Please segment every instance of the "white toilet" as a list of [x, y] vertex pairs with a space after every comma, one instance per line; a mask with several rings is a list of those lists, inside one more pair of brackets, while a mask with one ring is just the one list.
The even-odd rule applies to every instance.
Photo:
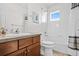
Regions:
[[54, 42], [48, 41], [42, 41], [41, 44], [41, 54], [45, 56], [53, 56], [53, 54]]

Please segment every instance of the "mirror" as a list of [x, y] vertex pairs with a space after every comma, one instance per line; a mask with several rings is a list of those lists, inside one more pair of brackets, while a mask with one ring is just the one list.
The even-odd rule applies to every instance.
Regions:
[[25, 5], [21, 3], [17, 4], [19, 3], [4, 3], [0, 4], [0, 26], [6, 27], [4, 28], [8, 30], [6, 31], [9, 33], [15, 32], [18, 28], [19, 33], [20, 32], [24, 31], [23, 30], [23, 24], [24, 18], [24, 14], [26, 14], [27, 10], [26, 12], [26, 8], [24, 8]]
[[36, 12], [32, 12], [32, 17], [33, 23], [39, 24], [39, 16]]

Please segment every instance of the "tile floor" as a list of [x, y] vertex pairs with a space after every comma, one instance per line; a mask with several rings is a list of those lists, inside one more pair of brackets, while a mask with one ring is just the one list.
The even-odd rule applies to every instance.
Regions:
[[[55, 56], [71, 56], [69, 55], [68, 55], [59, 51], [54, 50], [52, 52], [54, 57]], [[41, 56], [45, 55], [44, 54], [44, 50], [41, 50]]]
[[59, 52], [54, 50], [53, 53], [54, 56], [67, 56], [69, 55]]

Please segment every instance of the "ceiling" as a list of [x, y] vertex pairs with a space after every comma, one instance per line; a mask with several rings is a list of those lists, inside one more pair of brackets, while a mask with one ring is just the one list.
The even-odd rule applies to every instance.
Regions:
[[31, 6], [36, 6], [47, 7], [48, 8], [55, 4], [56, 3], [15, 3], [18, 5], [26, 8], [26, 7], [30, 5]]

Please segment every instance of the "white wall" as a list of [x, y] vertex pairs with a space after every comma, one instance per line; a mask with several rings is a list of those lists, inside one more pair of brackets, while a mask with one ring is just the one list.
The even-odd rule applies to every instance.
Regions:
[[40, 32], [40, 28], [41, 30], [40, 25], [40, 24], [33, 23], [32, 16], [32, 12], [36, 12], [38, 15], [39, 13], [40, 12], [38, 7], [33, 4], [29, 4], [28, 7], [28, 32], [35, 33]]
[[[42, 24], [39, 23], [39, 24], [33, 22], [33, 19], [32, 19], [32, 12], [34, 12], [37, 13], [39, 15], [39, 20], [41, 20], [41, 8], [43, 8], [46, 9], [46, 7], [44, 5], [38, 3], [38, 4], [35, 3], [35, 4], [28, 4], [28, 21], [27, 21], [27, 24], [28, 25], [26, 29], [27, 31], [26, 32], [31, 32], [31, 33], [41, 33], [42, 30], [41, 29]], [[28, 30], [27, 30], [28, 29]]]
[[[0, 18], [2, 21], [3, 26], [6, 26], [9, 32], [12, 28], [12, 26], [16, 27], [19, 27], [21, 32], [23, 25], [22, 27], [23, 23], [25, 14], [27, 14], [27, 6], [25, 7], [21, 4], [15, 4], [3, 3], [5, 4], [0, 4]], [[14, 25], [12, 25], [12, 24], [13, 24]]]
[[62, 4], [55, 4], [51, 7], [50, 7], [49, 11], [49, 15], [51, 11], [52, 12], [59, 10], [60, 12], [60, 21], [54, 22], [55, 21], [51, 22], [50, 20], [50, 16], [48, 19], [49, 20], [48, 25], [48, 40], [49, 40], [53, 42], [55, 42], [55, 46], [54, 49], [61, 52], [66, 53], [67, 53], [68, 47], [68, 38], [69, 34], [68, 36], [69, 30], [69, 26], [68, 28], [69, 24], [70, 10], [71, 4], [66, 4], [68, 3], [64, 4], [66, 3]]

